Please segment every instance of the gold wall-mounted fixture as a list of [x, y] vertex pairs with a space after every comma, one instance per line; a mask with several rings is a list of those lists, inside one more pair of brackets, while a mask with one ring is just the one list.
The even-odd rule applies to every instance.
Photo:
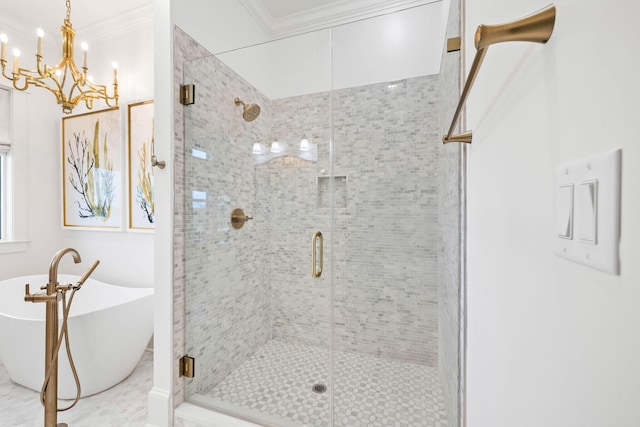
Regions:
[[243, 102], [243, 101], [236, 97], [234, 101], [236, 106], [243, 105], [243, 117], [245, 121], [250, 122], [256, 119], [259, 115], [261, 111], [259, 105], [255, 104], [247, 104]]
[[[323, 269], [323, 236], [320, 231], [316, 231], [312, 238], [312, 277], [317, 278], [321, 277]], [[317, 250], [319, 252], [319, 256], [316, 255]]]
[[472, 131], [454, 135], [453, 133], [460, 114], [478, 73], [489, 46], [499, 43], [505, 42], [520, 41], [540, 43], [546, 43], [551, 37], [555, 23], [556, 9], [554, 5], [549, 5], [540, 11], [515, 21], [498, 25], [478, 25], [475, 35], [475, 46], [477, 50], [450, 127], [447, 134], [443, 136], [442, 140], [444, 144], [451, 142], [472, 142]]
[[7, 59], [6, 54], [8, 37], [4, 34], [0, 35], [1, 45], [0, 61], [2, 69], [2, 75], [12, 82], [14, 88], [23, 91], [33, 86], [47, 89], [55, 95], [57, 102], [61, 106], [64, 113], [69, 114], [78, 103], [84, 102], [88, 109], [92, 109], [94, 100], [104, 100], [109, 107], [117, 107], [118, 101], [117, 63], [113, 62], [113, 95], [108, 95], [106, 85], [94, 84], [88, 74], [87, 55], [88, 46], [85, 42], [81, 44], [83, 51], [83, 62], [81, 70], [74, 62], [74, 43], [75, 33], [70, 20], [71, 0], [66, 0], [66, 17], [61, 28], [62, 38], [62, 59], [53, 67], [43, 64], [42, 48], [44, 33], [40, 28], [37, 33], [36, 69], [32, 70], [19, 67], [20, 50], [14, 49], [13, 69], [9, 75], [6, 71]]
[[447, 39], [447, 52], [451, 52], [458, 51], [461, 49], [461, 37], [459, 36]]
[[195, 374], [195, 358], [186, 355], [180, 358], [179, 365], [179, 376], [181, 377], [183, 376], [189, 378], [194, 378]]
[[235, 229], [239, 229], [243, 227], [245, 223], [246, 222], [253, 219], [253, 217], [247, 216], [246, 216], [244, 212], [241, 208], [237, 208], [232, 211], [231, 218], [231, 223], [233, 228]]
[[180, 85], [180, 97], [179, 95], [181, 105], [191, 105], [195, 103], [195, 84], [188, 84], [186, 85]]

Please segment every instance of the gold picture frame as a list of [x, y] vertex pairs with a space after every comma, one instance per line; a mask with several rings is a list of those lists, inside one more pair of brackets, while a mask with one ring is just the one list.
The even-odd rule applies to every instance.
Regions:
[[62, 118], [63, 227], [83, 229], [119, 230], [122, 226], [122, 161], [120, 119], [118, 107]]
[[150, 163], [154, 148], [153, 122], [154, 118], [154, 104], [153, 100], [142, 101], [128, 105], [128, 186], [129, 202], [128, 229], [135, 231], [154, 231], [155, 216], [154, 207], [154, 187], [153, 168]]

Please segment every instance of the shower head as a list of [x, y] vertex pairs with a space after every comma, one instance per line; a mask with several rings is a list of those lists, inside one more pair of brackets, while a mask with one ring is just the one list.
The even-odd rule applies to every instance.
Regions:
[[236, 106], [243, 105], [243, 117], [245, 121], [250, 122], [256, 119], [259, 115], [261, 110], [258, 104], [246, 104], [241, 100], [239, 98], [235, 98], [235, 102]]

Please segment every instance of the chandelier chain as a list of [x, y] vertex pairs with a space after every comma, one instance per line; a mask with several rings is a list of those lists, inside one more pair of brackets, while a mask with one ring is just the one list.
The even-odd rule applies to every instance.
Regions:
[[71, 6], [71, 2], [70, 0], [66, 0], [66, 16], [65, 23], [69, 23], [70, 21]]

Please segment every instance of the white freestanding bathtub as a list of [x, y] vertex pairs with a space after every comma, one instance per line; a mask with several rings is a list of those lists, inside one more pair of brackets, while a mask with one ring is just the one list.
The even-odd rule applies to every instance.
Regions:
[[[68, 327], [71, 351], [81, 384], [82, 396], [92, 395], [111, 387], [126, 378], [134, 370], [153, 334], [152, 288], [130, 288], [111, 285], [89, 278], [75, 295], [69, 312]], [[48, 275], [34, 275], [14, 278], [0, 281], [0, 358], [13, 381], [34, 390], [40, 391], [44, 377], [45, 317], [45, 304], [24, 302], [25, 283], [31, 284], [31, 293], [39, 292], [39, 287], [48, 283]], [[67, 357], [64, 342], [59, 351], [59, 399], [73, 399], [76, 395], [76, 387]], [[79, 276], [58, 274], [59, 284], [77, 283]], [[59, 304], [59, 327], [62, 323], [62, 305]]]

